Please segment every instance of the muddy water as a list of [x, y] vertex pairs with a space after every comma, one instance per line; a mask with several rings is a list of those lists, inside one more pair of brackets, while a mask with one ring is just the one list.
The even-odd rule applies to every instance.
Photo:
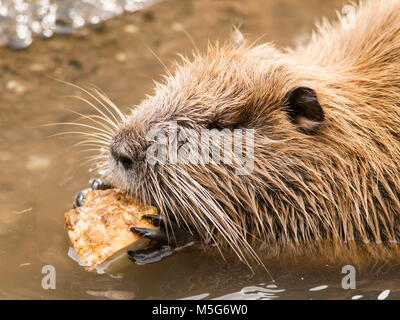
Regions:
[[[340, 0], [321, 1], [313, 0], [302, 1], [288, 0], [250, 1], [172, 0], [154, 6], [144, 11], [114, 19], [73, 36], [58, 36], [49, 40], [37, 40], [27, 49], [19, 52], [0, 47], [0, 298], [91, 299], [155, 299], [198, 298], [287, 299], [350, 298], [358, 295], [374, 300], [385, 290], [390, 290], [388, 298], [399, 298], [399, 269], [393, 268], [388, 272], [374, 271], [357, 275], [357, 290], [344, 290], [341, 286], [342, 277], [341, 268], [323, 264], [292, 267], [277, 265], [269, 266], [275, 282], [262, 269], [252, 273], [243, 265], [229, 258], [225, 262], [211, 252], [206, 253], [195, 249], [185, 250], [158, 263], [140, 266], [127, 261], [115, 274], [100, 274], [86, 272], [68, 256], [69, 244], [64, 226], [63, 215], [71, 206], [74, 194], [85, 186], [93, 175], [84, 161], [85, 155], [71, 147], [80, 139], [73, 135], [48, 138], [53, 135], [72, 128], [41, 127], [46, 123], [75, 121], [77, 116], [68, 110], [92, 114], [90, 107], [66, 96], [82, 94], [76, 90], [53, 79], [59, 79], [81, 85], [93, 84], [105, 91], [122, 110], [139, 103], [151, 89], [153, 79], [159, 79], [164, 70], [148, 48], [152, 48], [169, 67], [177, 53], [190, 53], [193, 48], [192, 42], [182, 31], [182, 25], [201, 49], [206, 48], [207, 40], [226, 39], [232, 24], [242, 24], [242, 31], [252, 39], [264, 35], [263, 40], [271, 40], [282, 46], [292, 45], [305, 40], [316, 18], [323, 16], [334, 17], [334, 9], [340, 9], [343, 4]], [[46, 265], [54, 266], [56, 273], [56, 290], [45, 290], [42, 286], [42, 268]]]

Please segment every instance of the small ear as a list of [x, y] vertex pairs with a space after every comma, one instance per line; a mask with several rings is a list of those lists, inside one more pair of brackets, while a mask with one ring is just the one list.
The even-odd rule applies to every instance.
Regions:
[[287, 106], [287, 110], [291, 121], [302, 129], [306, 131], [312, 131], [318, 127], [322, 123], [324, 119], [324, 112], [318, 100], [317, 95], [314, 89], [308, 87], [302, 86], [298, 86], [289, 91], [286, 96]]
[[231, 44], [235, 47], [239, 47], [243, 45], [245, 42], [245, 40], [243, 34], [240, 32], [239, 27], [234, 27], [231, 33], [230, 40]]

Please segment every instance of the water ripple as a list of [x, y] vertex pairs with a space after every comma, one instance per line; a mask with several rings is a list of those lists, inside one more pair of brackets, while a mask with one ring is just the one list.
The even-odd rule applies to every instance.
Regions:
[[[234, 299], [243, 300], [270, 300], [279, 298], [280, 296], [276, 294], [286, 291], [284, 289], [280, 289], [275, 285], [268, 285], [267, 287], [257, 286], [247, 286], [241, 289], [240, 291], [221, 296], [217, 298], [214, 298], [214, 300], [236, 300]], [[274, 288], [270, 287], [274, 286]]]

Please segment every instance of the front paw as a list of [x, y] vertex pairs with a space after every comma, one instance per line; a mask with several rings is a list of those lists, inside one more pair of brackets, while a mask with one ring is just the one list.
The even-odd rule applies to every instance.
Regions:
[[162, 246], [151, 247], [153, 248], [144, 249], [136, 251], [128, 251], [129, 259], [137, 264], [142, 265], [150, 263], [154, 263], [160, 261], [165, 258], [173, 254], [175, 250], [171, 247], [167, 245], [160, 245]]
[[107, 183], [99, 179], [94, 179], [88, 182], [92, 183], [91, 184], [91, 189], [94, 190], [105, 190], [114, 188], [114, 186], [109, 183]]
[[146, 264], [160, 261], [169, 256], [182, 249], [199, 243], [199, 237], [196, 235], [184, 230], [174, 222], [170, 221], [167, 222], [165, 218], [159, 215], [146, 214], [141, 217], [150, 221], [155, 226], [160, 228], [158, 229], [132, 227], [129, 229], [133, 232], [158, 243], [155, 247], [136, 251], [128, 251], [129, 259], [137, 264]]
[[92, 191], [97, 190], [104, 190], [113, 188], [113, 186], [98, 179], [94, 179], [88, 182], [91, 183], [91, 187], [89, 188], [84, 189], [77, 193], [77, 194], [73, 203], [73, 208], [77, 208], [78, 207], [83, 206], [85, 199], [86, 194]]
[[197, 235], [183, 229], [174, 222], [170, 221], [166, 221], [165, 217], [158, 215], [146, 214], [141, 217], [147, 220], [155, 226], [160, 228], [159, 229], [143, 228], [135, 227], [131, 227], [129, 230], [151, 240], [153, 240], [160, 244], [175, 247], [180, 247], [185, 246], [189, 244], [199, 242], [199, 239]]
[[73, 203], [73, 207], [75, 210], [75, 208], [83, 206], [85, 199], [86, 194], [93, 190], [90, 188], [86, 188], [88, 189], [84, 189], [77, 193], [77, 194]]

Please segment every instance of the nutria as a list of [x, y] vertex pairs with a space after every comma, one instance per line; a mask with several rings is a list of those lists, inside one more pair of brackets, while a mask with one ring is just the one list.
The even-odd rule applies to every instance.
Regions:
[[[400, 1], [396, 0], [363, 1], [355, 7], [355, 13], [342, 17], [336, 22], [319, 25], [308, 44], [294, 49], [280, 50], [270, 43], [260, 45], [248, 44], [238, 31], [234, 32], [235, 40], [228, 43], [210, 45], [206, 54], [195, 53], [193, 59], [184, 58], [177, 66], [174, 74], [168, 74], [164, 82], [156, 85], [155, 92], [125, 116], [107, 99], [115, 112], [112, 127], [99, 134], [99, 141], [107, 146], [105, 165], [107, 182], [127, 191], [140, 200], [158, 206], [168, 225], [171, 219], [181, 227], [197, 234], [203, 241], [212, 240], [219, 246], [230, 246], [242, 260], [257, 259], [256, 250], [261, 242], [270, 250], [292, 247], [298, 252], [327, 241], [348, 243], [353, 242], [395, 243], [400, 240], [400, 116]], [[145, 137], [149, 130], [159, 129], [167, 134], [171, 122], [176, 123], [180, 132], [200, 132], [205, 129], [213, 129], [224, 134], [235, 129], [254, 129], [254, 166], [247, 174], [237, 174], [235, 164], [192, 163], [178, 164], [169, 162], [149, 164], [146, 154], [152, 143]], [[133, 230], [151, 238], [146, 230]]]

